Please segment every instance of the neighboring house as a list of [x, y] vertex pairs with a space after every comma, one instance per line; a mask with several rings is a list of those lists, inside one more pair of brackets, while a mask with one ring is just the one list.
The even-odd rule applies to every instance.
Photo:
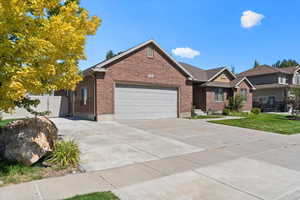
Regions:
[[196, 109], [200, 109], [205, 112], [218, 113], [222, 112], [225, 107], [228, 106], [229, 100], [233, 96], [238, 93], [242, 95], [245, 99], [244, 104], [242, 111], [250, 111], [252, 108], [252, 92], [255, 88], [251, 83], [246, 77], [238, 78], [229, 70], [225, 67], [217, 68], [208, 70], [204, 70], [185, 63], [181, 63], [182, 66], [193, 75], [193, 104]]
[[244, 110], [250, 110], [252, 105], [252, 89], [254, 88], [246, 78], [238, 79], [229, 71], [225, 68], [220, 68], [212, 70], [203, 70], [179, 63], [170, 56], [154, 41], [150, 40], [126, 51], [110, 59], [104, 61], [84, 71], [84, 79], [78, 85], [73, 95], [69, 95], [71, 104], [70, 109], [72, 115], [96, 120], [107, 119], [144, 119], [167, 118], [186, 117], [191, 116], [192, 106], [194, 105], [199, 109], [206, 111], [210, 110], [215, 111], [222, 111], [228, 102], [228, 97], [233, 95], [234, 93], [242, 91], [245, 96], [246, 102]]
[[285, 112], [289, 110], [289, 106], [288, 106], [286, 101], [290, 93], [291, 88], [299, 87], [300, 83], [300, 68], [297, 66], [295, 67], [277, 68], [265, 65], [259, 66], [246, 71], [239, 74], [238, 77], [247, 77], [254, 85], [256, 89], [253, 94], [253, 106], [262, 108], [263, 111], [268, 112], [272, 111], [279, 112]]

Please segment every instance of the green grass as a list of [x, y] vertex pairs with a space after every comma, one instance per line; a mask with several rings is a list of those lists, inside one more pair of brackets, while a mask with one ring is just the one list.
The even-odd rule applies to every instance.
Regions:
[[80, 150], [78, 145], [75, 141], [71, 140], [72, 141], [62, 141], [56, 142], [54, 150], [50, 155], [47, 161], [48, 162], [56, 165], [62, 169], [70, 167], [74, 167], [78, 166], [80, 158]]
[[271, 114], [263, 114], [255, 115], [249, 114], [248, 116], [244, 115], [245, 118], [239, 119], [232, 119], [213, 121], [208, 121], [213, 123], [239, 127], [252, 129], [259, 130], [276, 133], [284, 134], [288, 135], [300, 133], [300, 121], [294, 120], [289, 120], [287, 115]]
[[40, 179], [42, 178], [42, 174], [44, 168], [39, 166], [25, 166], [21, 164], [14, 162], [5, 161], [1, 161], [0, 164], [0, 180], [3, 181], [4, 185], [13, 183], [14, 184]]
[[5, 126], [11, 122], [17, 119], [7, 119], [5, 120], [0, 120], [0, 128]]
[[198, 115], [200, 116], [195, 116], [188, 118], [191, 119], [208, 119], [219, 118], [223, 118], [226, 116], [216, 115]]
[[71, 198], [70, 198], [64, 200], [118, 200], [120, 199], [113, 194], [114, 193], [108, 192], [95, 192], [97, 193], [93, 193], [82, 195], [78, 195]]

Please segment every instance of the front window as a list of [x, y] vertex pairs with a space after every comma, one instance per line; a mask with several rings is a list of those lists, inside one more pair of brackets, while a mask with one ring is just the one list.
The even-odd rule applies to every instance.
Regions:
[[294, 84], [299, 85], [300, 85], [300, 74], [296, 74], [294, 77]]
[[278, 78], [278, 83], [281, 84], [286, 84], [287, 83], [286, 76], [284, 75], [280, 75]]
[[87, 105], [87, 102], [88, 92], [87, 88], [82, 88], [81, 91], [81, 100], [80, 98], [81, 105]]
[[268, 99], [268, 104], [273, 105], [275, 104], [275, 96], [269, 96]]
[[259, 98], [258, 96], [259, 103], [264, 104], [266, 104], [268, 101], [268, 97], [264, 96], [260, 96]]
[[214, 97], [215, 95], [215, 100], [216, 102], [220, 102], [224, 101], [224, 89], [222, 88], [215, 88], [215, 93]]
[[244, 101], [247, 101], [247, 96], [248, 90], [245, 88], [241, 88], [240, 93]]

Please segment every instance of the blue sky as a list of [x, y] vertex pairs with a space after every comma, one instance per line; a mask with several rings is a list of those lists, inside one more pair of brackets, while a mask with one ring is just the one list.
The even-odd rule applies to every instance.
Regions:
[[[234, 66], [237, 73], [252, 67], [255, 58], [262, 64], [274, 64], [278, 59], [289, 58], [300, 61], [299, 43], [300, 39], [300, 14], [299, 10], [300, 0], [253, 0], [249, 1], [237, 0], [129, 0], [82, 0], [81, 5], [89, 10], [91, 15], [96, 15], [102, 19], [102, 23], [95, 36], [89, 37], [86, 47], [87, 60], [79, 63], [82, 70], [103, 60], [107, 51], [111, 49], [115, 52], [124, 50], [150, 39], [156, 40], [164, 50], [172, 54], [172, 49], [188, 47], [201, 54], [192, 58], [182, 58], [173, 54], [173, 57], [180, 61], [186, 62], [197, 66], [206, 69], [222, 66]], [[247, 15], [244, 22], [248, 22], [248, 28], [241, 26], [241, 18], [243, 13]], [[252, 11], [247, 13], [244, 11]]]

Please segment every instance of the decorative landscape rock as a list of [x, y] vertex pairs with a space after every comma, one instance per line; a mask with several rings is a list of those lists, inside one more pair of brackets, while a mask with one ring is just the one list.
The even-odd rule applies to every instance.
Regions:
[[38, 161], [42, 157], [53, 150], [55, 140], [57, 140], [58, 136], [58, 130], [54, 123], [45, 117], [39, 117], [35, 118], [18, 120], [12, 122], [5, 127], [0, 129], [0, 156], [4, 159], [21, 162], [26, 165], [31, 165]]

